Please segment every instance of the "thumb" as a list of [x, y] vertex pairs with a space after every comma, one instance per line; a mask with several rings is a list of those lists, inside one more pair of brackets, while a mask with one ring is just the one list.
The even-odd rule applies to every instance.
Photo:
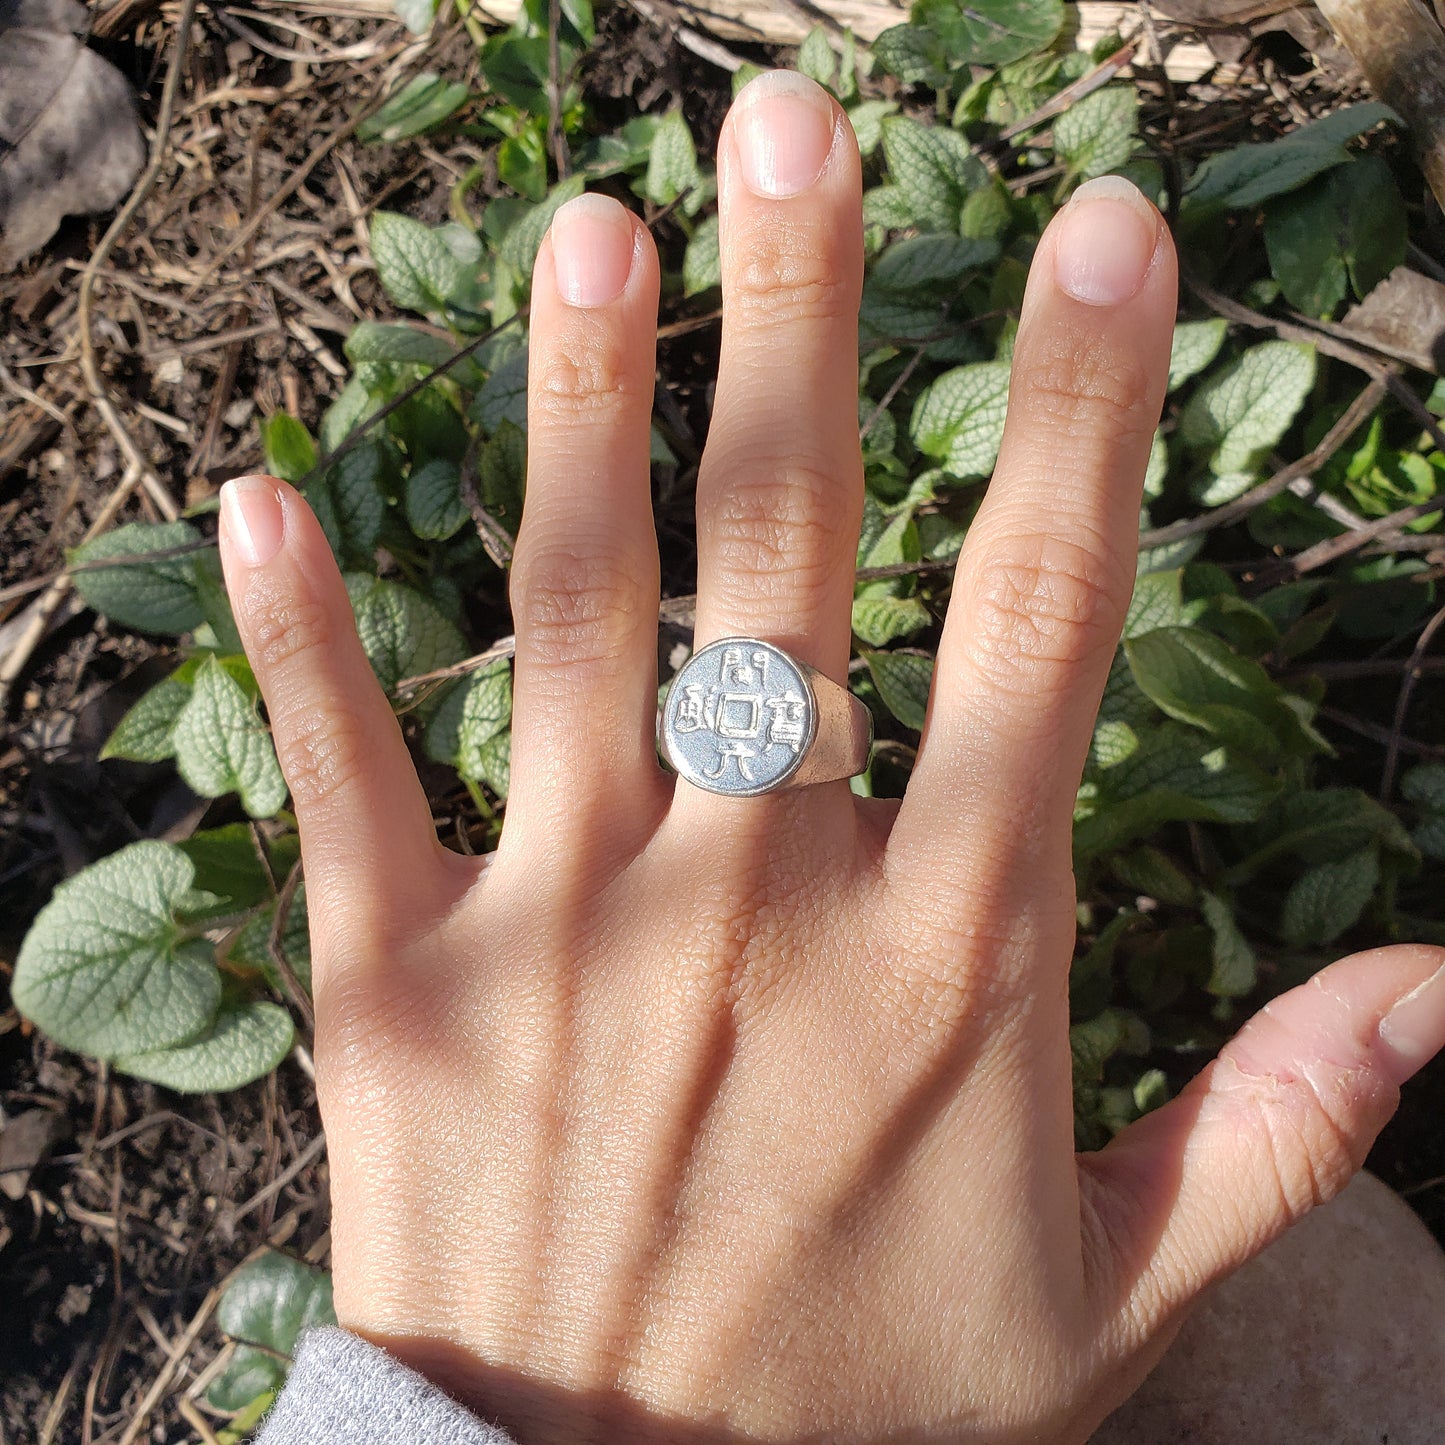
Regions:
[[1101, 1262], [1094, 1281], [1099, 1316], [1115, 1324], [1123, 1351], [1135, 1350], [1174, 1320], [1206, 1286], [1241, 1266], [1315, 1206], [1336, 1196], [1350, 1180], [1399, 1102], [1399, 1087], [1445, 1044], [1445, 949], [1399, 945], [1350, 956], [1276, 999], [1255, 1016], [1178, 1098], [1123, 1131], [1103, 1152], [1080, 1158], [1080, 1184], [1087, 1257]]

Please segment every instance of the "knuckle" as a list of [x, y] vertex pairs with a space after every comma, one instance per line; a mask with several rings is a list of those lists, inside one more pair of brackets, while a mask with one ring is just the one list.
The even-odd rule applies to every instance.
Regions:
[[331, 612], [317, 598], [289, 593], [262, 597], [250, 616], [250, 653], [261, 669], [269, 674], [290, 671], [308, 658], [328, 656], [335, 640], [335, 628]]
[[1057, 439], [1106, 439], [1110, 444], [1153, 431], [1154, 419], [1144, 408], [1151, 391], [1151, 375], [1139, 356], [1127, 349], [1111, 349], [1102, 355], [1084, 339], [1065, 336], [1046, 344], [1041, 352], [1031, 357], [1023, 382], [1028, 407]]
[[363, 724], [356, 713], [337, 700], [325, 709], [300, 710], [291, 714], [286, 726], [277, 730], [277, 757], [299, 812], [319, 811], [357, 786], [368, 772], [371, 751]]
[[1337, 1197], [1364, 1161], [1356, 1157], [1355, 1132], [1349, 1126], [1349, 1116], [1342, 1100], [1303, 1076], [1288, 1085], [1296, 1096], [1283, 1108], [1279, 1100], [1267, 1094], [1257, 1097], [1255, 1107], [1267, 1151], [1268, 1162], [1286, 1220], [1292, 1225], [1315, 1207]]
[[771, 335], [775, 326], [839, 318], [857, 311], [853, 283], [845, 279], [821, 238], [805, 227], [785, 224], [748, 237], [734, 252], [736, 259], [731, 269], [729, 299], [744, 325], [765, 327]]
[[513, 610], [518, 636], [534, 659], [551, 666], [603, 666], [620, 661], [630, 635], [641, 621], [644, 610], [643, 587], [637, 575], [616, 555], [596, 548], [549, 545], [522, 553], [514, 564], [512, 578]]
[[851, 508], [845, 504], [845, 486], [819, 466], [796, 462], [787, 465], [753, 470], [738, 468], [747, 478], [736, 483], [725, 481], [707, 508], [705, 523], [725, 588], [733, 579], [745, 583], [751, 596], [760, 581], [770, 588], [785, 586], [790, 594], [824, 588], [832, 582], [839, 559], [857, 544]]
[[970, 591], [973, 608], [972, 646], [983, 667], [1003, 687], [1025, 686], [1031, 691], [1069, 685], [1068, 670], [1113, 653], [1121, 629], [1125, 604], [1120, 567], [1103, 544], [1087, 544], [1042, 532], [1014, 537], [993, 546], [981, 560]]
[[609, 416], [638, 397], [641, 387], [620, 349], [604, 340], [590, 337], [571, 337], [558, 339], [538, 354], [529, 381], [529, 404], [541, 421], [572, 422]]

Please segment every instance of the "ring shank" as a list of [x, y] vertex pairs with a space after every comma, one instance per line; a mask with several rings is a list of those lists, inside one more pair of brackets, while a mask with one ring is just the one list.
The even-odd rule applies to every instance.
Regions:
[[818, 709], [815, 742], [784, 786], [799, 787], [855, 776], [867, 769], [873, 742], [873, 721], [868, 708], [847, 690], [803, 663]]

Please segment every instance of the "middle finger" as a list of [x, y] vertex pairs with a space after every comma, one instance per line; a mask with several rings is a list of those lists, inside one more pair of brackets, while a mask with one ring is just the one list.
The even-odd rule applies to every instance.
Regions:
[[724, 304], [720, 368], [714, 415], [698, 482], [698, 646], [734, 634], [763, 636], [839, 681], [844, 677], [849, 654], [853, 568], [863, 500], [863, 476], [857, 425], [857, 321], [863, 269], [860, 161], [851, 128], [838, 106], [817, 84], [791, 72], [774, 72], [755, 79], [739, 94], [719, 143], [719, 191]]

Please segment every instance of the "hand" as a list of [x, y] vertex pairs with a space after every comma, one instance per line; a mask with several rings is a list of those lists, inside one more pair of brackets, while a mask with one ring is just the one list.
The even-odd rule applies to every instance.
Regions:
[[[337, 1314], [531, 1444], [588, 1441], [1082, 1441], [1158, 1358], [1192, 1299], [1348, 1181], [1410, 1075], [1445, 1038], [1445, 952], [1402, 946], [1344, 960], [1264, 1010], [1185, 1093], [1093, 1156], [1073, 1156], [1067, 989], [1076, 915], [1069, 840], [1072, 804], [1134, 577], [1141, 480], [1162, 400], [1176, 294], [1174, 251], [1161, 218], [1127, 185], [1107, 180], [1066, 206], [1038, 247], [1017, 340], [1007, 438], [957, 570], [922, 752], [903, 803], [856, 799], [842, 782], [748, 800], [721, 799], [663, 775], [653, 748], [658, 562], [647, 481], [659, 267], [647, 230], [613, 201], [586, 197], [561, 210], [537, 260], [532, 310], [528, 493], [511, 581], [517, 634], [512, 792], [498, 853], [478, 861], [442, 849], [395, 720], [357, 642], [344, 589], [319, 527], [293, 490], [265, 478], [232, 484], [223, 501], [225, 572], [300, 817], [314, 945], [318, 1088], [331, 1151]], [[841, 682], [850, 656], [849, 608], [863, 489], [856, 419], [857, 312], [862, 270], [859, 157], [842, 112], [809, 81], [772, 75], [747, 87], [725, 126], [719, 152], [725, 309], [716, 409], [698, 485], [698, 645], [731, 633], [766, 637]]]

